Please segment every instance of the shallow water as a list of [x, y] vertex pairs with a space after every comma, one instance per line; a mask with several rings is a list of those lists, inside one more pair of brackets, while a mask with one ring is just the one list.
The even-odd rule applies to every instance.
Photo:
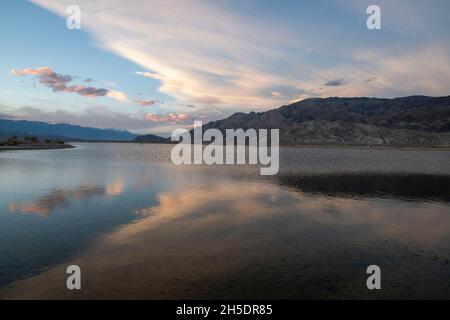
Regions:
[[[144, 145], [121, 143], [78, 143], [76, 149], [35, 151], [9, 151], [0, 153], [0, 294], [3, 298], [270, 298], [278, 299], [329, 298], [450, 298], [450, 151], [388, 150], [329, 148], [282, 148], [280, 174], [272, 177], [259, 176], [259, 168], [251, 166], [173, 166], [169, 159], [171, 145]], [[78, 264], [82, 268], [84, 289], [76, 293], [68, 292], [65, 286], [65, 268], [70, 264]], [[380, 265], [382, 272], [382, 291], [369, 291], [366, 287], [366, 267], [373, 264]]]

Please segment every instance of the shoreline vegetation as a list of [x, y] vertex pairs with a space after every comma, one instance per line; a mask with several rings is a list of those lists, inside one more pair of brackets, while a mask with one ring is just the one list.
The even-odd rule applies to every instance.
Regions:
[[60, 140], [40, 139], [33, 136], [29, 137], [27, 136], [19, 139], [16, 135], [12, 137], [0, 140], [0, 151], [23, 150], [40, 150], [61, 149], [74, 148], [74, 146], [65, 142]]

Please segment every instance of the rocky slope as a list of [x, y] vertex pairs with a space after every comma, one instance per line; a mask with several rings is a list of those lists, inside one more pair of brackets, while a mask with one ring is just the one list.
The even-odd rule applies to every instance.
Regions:
[[400, 145], [450, 145], [450, 96], [444, 97], [411, 96], [402, 98], [389, 99], [367, 98], [316, 98], [303, 100], [295, 103], [265, 112], [237, 113], [223, 120], [211, 122], [204, 126], [204, 130], [210, 128], [217, 128], [221, 130], [241, 128], [245, 129], [276, 128], [280, 129], [280, 144], [339, 144]]

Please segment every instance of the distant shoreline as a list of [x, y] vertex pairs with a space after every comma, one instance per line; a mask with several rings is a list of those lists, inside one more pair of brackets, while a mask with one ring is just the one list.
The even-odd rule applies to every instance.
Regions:
[[[413, 151], [417, 150], [428, 151], [450, 151], [450, 146], [414, 145], [373, 145], [329, 144], [280, 144], [280, 147], [289, 148], [312, 148], [335, 149], [354, 149], [377, 150], [408, 150]], [[76, 147], [70, 144], [63, 145], [30, 145], [8, 146], [0, 146], [0, 151], [12, 151], [17, 150], [21, 151], [32, 150], [45, 150], [68, 149], [74, 148]], [[104, 141], [98, 140], [94, 141], [74, 141], [71, 143], [126, 143], [144, 145], [161, 144], [165, 145], [176, 144], [176, 142], [147, 142], [125, 141]]]
[[50, 146], [52, 145], [46, 146], [43, 145], [39, 146], [40, 145], [34, 146], [26, 146], [23, 145], [19, 146], [0, 146], [0, 151], [5, 151], [24, 150], [45, 150], [62, 149], [66, 149], [75, 148], [75, 146], [71, 145], [66, 145]]
[[[368, 149], [366, 150], [374, 149], [383, 150], [381, 149], [404, 150], [417, 150], [446, 151], [450, 151], [450, 146], [440, 145], [381, 145], [345, 144], [280, 144], [280, 147], [295, 148], [338, 148], [361, 149]], [[160, 144], [163, 145], [171, 144], [175, 144], [178, 142], [148, 142], [126, 141], [98, 141], [100, 140], [92, 141], [94, 140], [89, 141], [72, 141], [75, 143], [126, 143], [144, 145]]]

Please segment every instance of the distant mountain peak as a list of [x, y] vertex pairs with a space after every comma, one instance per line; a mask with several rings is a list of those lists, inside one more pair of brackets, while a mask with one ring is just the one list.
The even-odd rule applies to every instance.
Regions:
[[147, 135], [142, 135], [135, 138], [134, 141], [134, 142], [143, 143], [166, 143], [170, 142], [170, 138], [164, 138], [156, 135], [150, 134], [145, 134]]

